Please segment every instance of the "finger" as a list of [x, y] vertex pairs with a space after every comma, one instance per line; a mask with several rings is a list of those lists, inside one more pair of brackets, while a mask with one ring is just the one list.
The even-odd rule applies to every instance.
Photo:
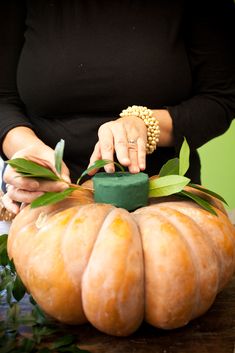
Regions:
[[146, 166], [146, 143], [142, 138], [138, 138], [137, 142], [138, 154], [138, 165], [141, 171], [145, 170]]
[[122, 123], [118, 122], [119, 123], [114, 123], [111, 128], [113, 136], [114, 136], [114, 146], [116, 155], [118, 160], [122, 165], [126, 166], [130, 165], [130, 161], [129, 154], [127, 138], [127, 133]]
[[138, 173], [140, 171], [138, 163], [138, 147], [136, 142], [134, 143], [129, 143], [128, 146], [129, 156], [130, 160], [130, 164], [128, 168], [130, 173]]
[[30, 203], [38, 197], [44, 194], [41, 192], [30, 191], [24, 190], [13, 187], [9, 187], [7, 195], [15, 205], [14, 200], [15, 202], [24, 203]]
[[62, 169], [61, 174], [62, 179], [64, 179], [67, 183], [71, 183], [70, 174], [69, 170], [65, 163], [63, 161], [62, 165]]
[[17, 188], [33, 190], [37, 190], [39, 186], [39, 182], [36, 179], [23, 177], [18, 174], [13, 168], [9, 167], [10, 168], [7, 167], [3, 177], [4, 182], [7, 184], [12, 185]]
[[15, 172], [13, 168], [9, 168], [4, 174], [4, 181], [8, 184], [14, 186], [14, 187], [22, 190], [31, 191], [53, 192], [62, 191], [69, 187], [68, 186], [65, 182], [55, 181], [49, 181], [31, 178], [25, 177], [20, 176], [17, 172]]
[[10, 212], [14, 214], [18, 214], [20, 210], [20, 205], [19, 205], [15, 202], [9, 197], [8, 193], [7, 193], [2, 196], [2, 202], [5, 208]]
[[[113, 161], [114, 155], [114, 147], [113, 134], [108, 125], [109, 124], [103, 124], [100, 128], [98, 133], [100, 146], [101, 159], [107, 159]], [[115, 170], [114, 165], [115, 164], [111, 163], [104, 167], [105, 171], [109, 173], [113, 173]]]
[[[94, 150], [90, 158], [90, 162], [89, 163], [88, 168], [92, 166], [96, 161], [101, 159], [101, 155], [100, 146], [99, 140], [95, 145]], [[98, 168], [96, 169], [94, 169], [87, 174], [91, 176], [93, 175], [100, 169]]]
[[28, 191], [47, 192], [58, 192], [63, 191], [69, 187], [69, 186], [67, 183], [59, 181], [53, 181], [41, 180], [39, 181], [39, 185], [37, 189], [38, 190], [34, 190], [26, 189]]

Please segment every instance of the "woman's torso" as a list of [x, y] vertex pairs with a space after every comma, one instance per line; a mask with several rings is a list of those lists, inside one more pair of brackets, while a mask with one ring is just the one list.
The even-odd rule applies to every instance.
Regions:
[[[145, 105], [151, 108], [160, 108], [177, 104], [189, 97], [191, 93], [191, 73], [182, 33], [184, 0], [135, 0], [131, 1], [123, 0], [112, 1], [104, 0], [62, 0], [58, 1], [40, 0], [27, 0], [26, 5], [27, 14], [26, 21], [25, 40], [18, 67], [17, 82], [20, 96], [26, 107], [28, 115], [32, 121], [39, 136], [50, 145], [54, 147], [60, 138], [64, 138], [66, 142], [65, 156], [71, 164], [80, 164], [82, 168], [86, 165], [93, 147], [97, 139], [97, 129], [105, 121], [115, 119], [120, 111], [130, 105]], [[166, 156], [173, 151], [165, 149]]]

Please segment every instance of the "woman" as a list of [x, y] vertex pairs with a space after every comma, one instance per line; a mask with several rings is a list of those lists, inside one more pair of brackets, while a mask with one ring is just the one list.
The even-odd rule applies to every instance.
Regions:
[[[149, 175], [157, 173], [164, 162], [177, 154], [185, 135], [191, 149], [191, 167], [187, 175], [195, 182], [200, 182], [200, 163], [196, 149], [214, 137], [226, 132], [235, 113], [235, 82], [234, 25], [234, 5], [232, 0], [208, 1], [190, 1], [190, 9], [186, 1], [180, 0], [155, 1], [147, 0], [117, 0], [113, 1], [103, 0], [63, 0], [59, 1], [45, 0], [8, 0], [0, 3], [0, 118], [1, 153], [4, 159], [34, 155], [54, 162], [54, 146], [62, 137], [66, 143], [63, 170], [64, 178], [75, 180], [88, 165], [99, 159], [116, 159], [133, 173], [145, 170]], [[20, 202], [30, 202], [44, 192], [63, 190], [67, 185], [63, 183], [41, 181], [19, 177], [9, 165], [4, 172], [4, 180], [8, 185], [7, 193], [4, 197], [5, 207], [17, 214]], [[154, 151], [146, 156], [146, 144], [149, 140], [149, 127], [143, 119], [142, 112], [119, 115], [122, 110], [133, 105], [150, 107], [156, 123], [160, 128], [159, 142], [157, 131], [154, 140]], [[114, 165], [106, 165], [105, 170], [111, 173], [114, 169]]]

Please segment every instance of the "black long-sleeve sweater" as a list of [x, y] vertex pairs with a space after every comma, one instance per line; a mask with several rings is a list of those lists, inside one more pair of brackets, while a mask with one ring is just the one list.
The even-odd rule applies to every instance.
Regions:
[[232, 0], [209, 1], [199, 0], [188, 1], [178, 0], [33, 0], [5, 0], [0, 2], [0, 137], [2, 141], [6, 133], [14, 127], [23, 125], [32, 128], [43, 141], [54, 148], [57, 142], [62, 138], [66, 141], [65, 160], [75, 178], [85, 169], [97, 138], [98, 127], [105, 121], [116, 119], [122, 109], [130, 105], [145, 105], [153, 109], [168, 108], [173, 120], [175, 143], [175, 148], [158, 148], [156, 152], [148, 156], [147, 171], [150, 175], [157, 173], [162, 164], [178, 152], [184, 136], [186, 137], [192, 150], [190, 176], [195, 183], [200, 181], [200, 164], [196, 149], [212, 138], [225, 132], [235, 114], [235, 65], [234, 6]]

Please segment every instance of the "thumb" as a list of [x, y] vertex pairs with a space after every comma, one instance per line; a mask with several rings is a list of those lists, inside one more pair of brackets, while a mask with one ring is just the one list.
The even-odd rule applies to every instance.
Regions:
[[65, 164], [63, 162], [61, 174], [62, 179], [64, 179], [67, 183], [71, 183], [70, 174], [69, 170]]

